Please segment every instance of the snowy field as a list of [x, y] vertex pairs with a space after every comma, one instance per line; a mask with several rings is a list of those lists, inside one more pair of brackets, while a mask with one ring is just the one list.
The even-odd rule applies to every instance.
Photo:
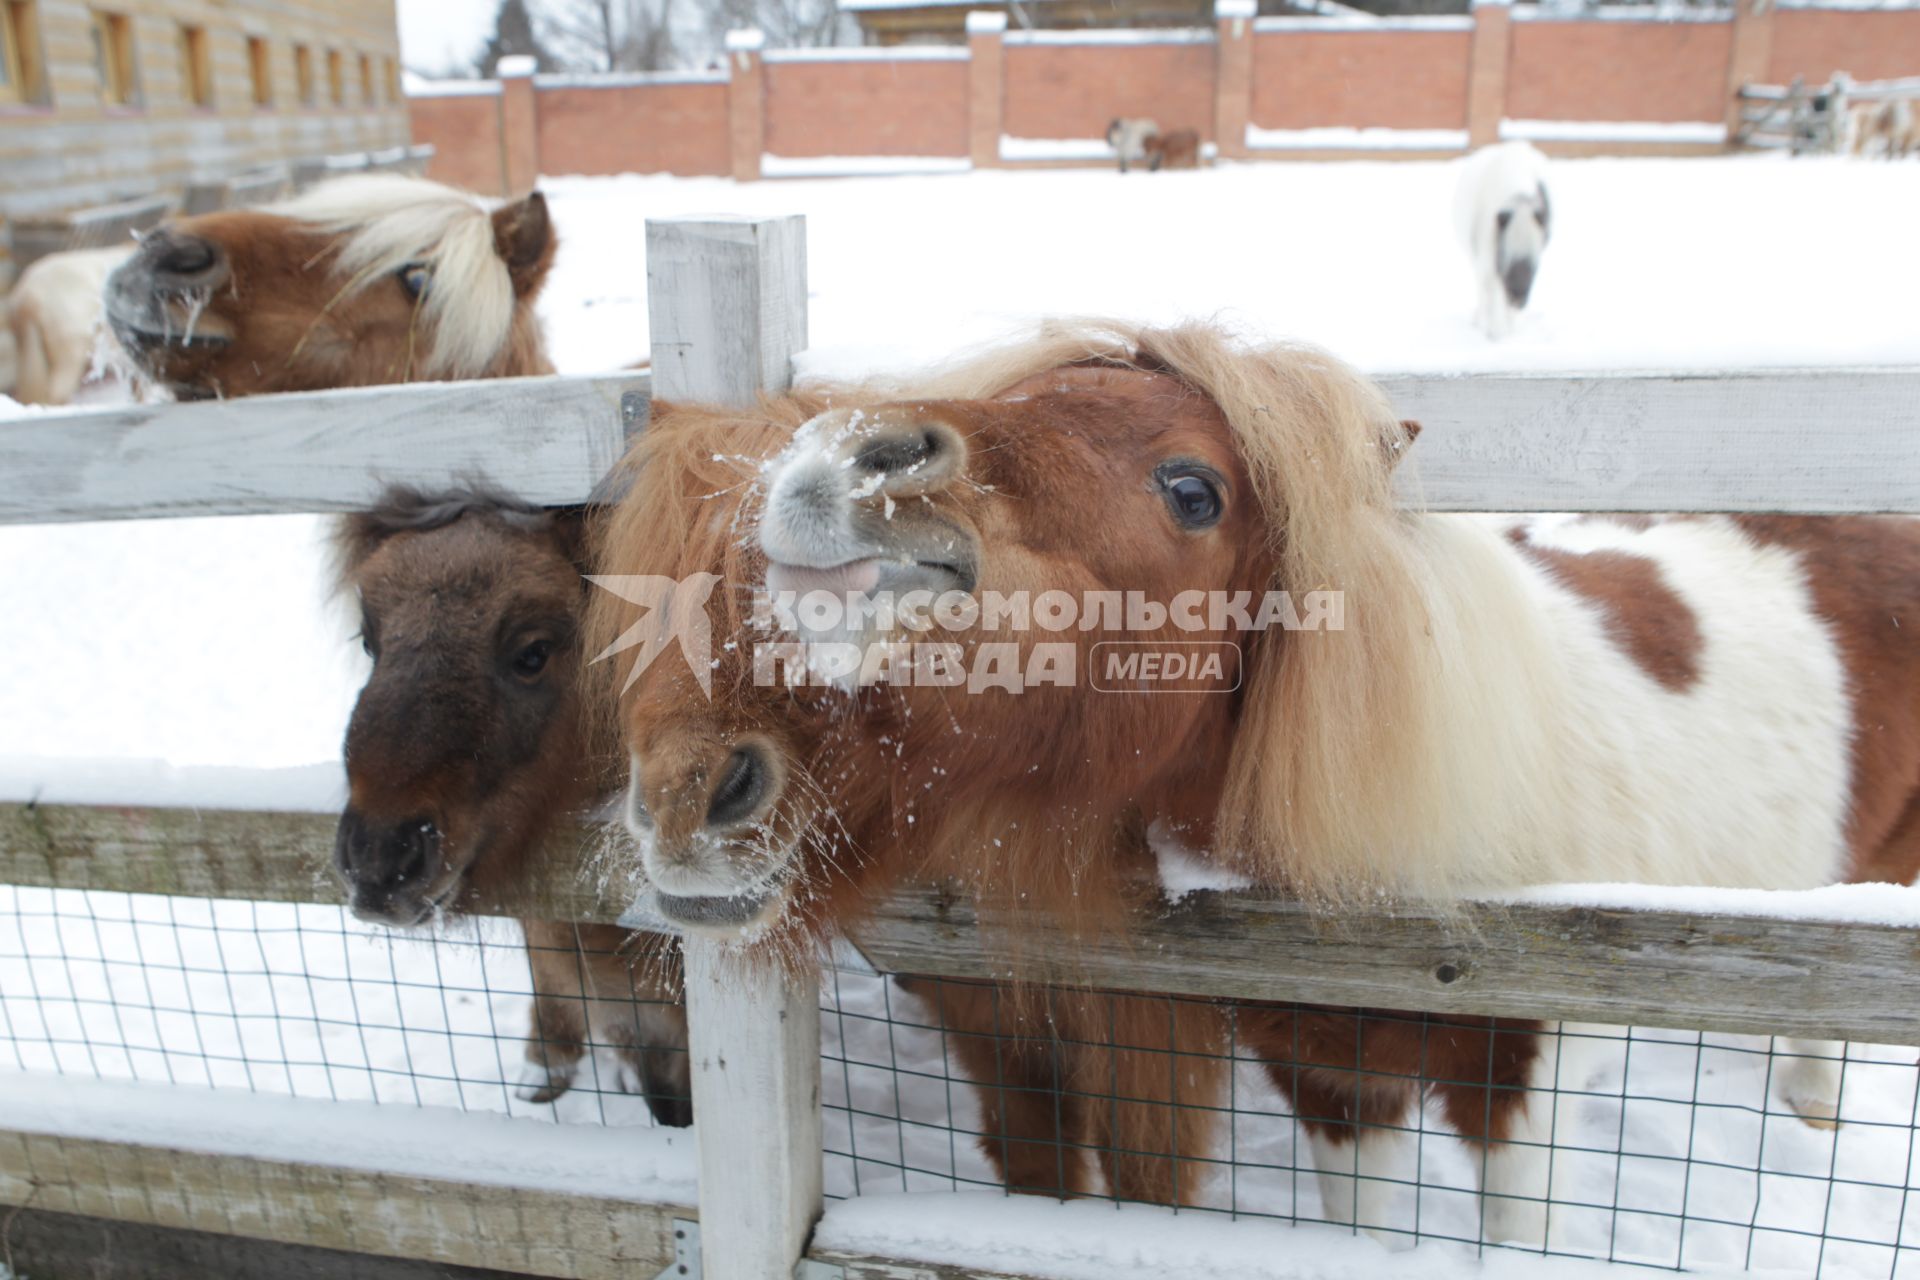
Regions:
[[[779, 182], [622, 178], [547, 181], [564, 246], [543, 306], [557, 362], [568, 372], [616, 367], [646, 353], [643, 218], [710, 211], [808, 214], [812, 340], [806, 371], [839, 376], [910, 367], [1050, 313], [1225, 317], [1254, 330], [1313, 339], [1375, 371], [1920, 363], [1919, 166], [1769, 159], [1561, 162], [1554, 173], [1555, 238], [1519, 336], [1494, 346], [1469, 327], [1471, 288], [1450, 227], [1451, 167], [1437, 164], [1261, 165], [1152, 176], [1087, 171]], [[591, 1081], [553, 1107], [513, 1101], [529, 981], [510, 926], [489, 924], [446, 939], [395, 938], [320, 908], [0, 890], [0, 1068], [502, 1112], [577, 1124], [645, 1125], [645, 1107]], [[277, 517], [0, 529], [0, 598], [8, 607], [7, 661], [0, 664], [0, 798], [105, 799], [131, 773], [165, 786], [168, 767], [288, 768], [290, 803], [322, 809], [338, 803], [337, 747], [365, 662], [322, 578], [323, 520]], [[1553, 1196], [1565, 1248], [1659, 1264], [1920, 1279], [1920, 1209], [1906, 1207], [1913, 1183], [1914, 1050], [1856, 1048], [1837, 1136], [1767, 1112], [1764, 1041], [1691, 1035], [1636, 1038], [1564, 1110]], [[936, 1190], [988, 1182], [990, 1171], [961, 1131], [979, 1127], [978, 1106], [943, 1063], [939, 1035], [883, 1021], [922, 1018], [910, 999], [872, 979], [844, 978], [827, 1029], [831, 1189], [837, 1194]], [[1291, 1119], [1259, 1070], [1244, 1064], [1235, 1081], [1236, 1123], [1208, 1202], [1246, 1214], [1316, 1217], [1319, 1200]], [[1473, 1171], [1466, 1149], [1436, 1124], [1421, 1145], [1421, 1195], [1402, 1192], [1394, 1226], [1442, 1237], [1474, 1235]], [[183, 799], [282, 803], [215, 772], [191, 772]], [[1163, 1275], [1119, 1235], [1114, 1250], [1063, 1275]], [[834, 1215], [848, 1241], [896, 1239], [906, 1217]], [[1390, 1275], [1385, 1254], [1363, 1239], [1340, 1257], [1354, 1276]], [[959, 1217], [917, 1221], [920, 1247], [937, 1252]]]

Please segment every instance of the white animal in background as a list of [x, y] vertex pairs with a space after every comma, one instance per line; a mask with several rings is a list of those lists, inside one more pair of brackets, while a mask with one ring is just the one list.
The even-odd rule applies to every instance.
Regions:
[[7, 321], [15, 346], [16, 375], [12, 397], [25, 404], [61, 405], [73, 402], [87, 376], [104, 320], [103, 292], [107, 278], [135, 250], [132, 244], [119, 247], [55, 253], [31, 263], [23, 272], [8, 298]]
[[1526, 142], [1510, 142], [1482, 148], [1463, 161], [1455, 202], [1455, 222], [1462, 242], [1472, 260], [1478, 297], [1474, 323], [1493, 340], [1511, 335], [1519, 312], [1526, 307], [1550, 233], [1550, 203], [1546, 157]]
[[1106, 135], [1107, 142], [1117, 152], [1120, 172], [1126, 173], [1130, 163], [1141, 163], [1147, 159], [1146, 142], [1160, 133], [1155, 120], [1144, 118], [1115, 118], [1110, 122]]
[[1909, 154], [1920, 142], [1920, 114], [1910, 100], [1897, 98], [1854, 104], [1847, 115], [1848, 150], [1855, 156], [1877, 155], [1887, 159], [1895, 159]]

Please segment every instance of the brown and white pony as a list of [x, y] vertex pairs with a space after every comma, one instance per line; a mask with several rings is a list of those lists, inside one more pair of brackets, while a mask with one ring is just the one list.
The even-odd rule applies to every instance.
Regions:
[[[618, 790], [612, 755], [587, 742], [577, 688], [585, 516], [578, 510], [548, 511], [472, 487], [431, 494], [395, 487], [373, 508], [343, 520], [337, 540], [342, 584], [358, 597], [362, 640], [375, 665], [354, 707], [344, 750], [351, 797], [338, 826], [333, 864], [359, 917], [406, 928], [512, 895], [557, 829]], [[675, 948], [666, 940], [611, 926], [521, 920], [535, 987], [522, 1097], [543, 1103], [567, 1092], [590, 1045], [610, 1045], [623, 1063], [622, 1087], [645, 1096], [657, 1122], [683, 1126], [691, 1121], [686, 1022]]]
[[106, 314], [114, 335], [139, 370], [185, 399], [407, 382], [519, 376], [552, 373], [534, 306], [557, 247], [544, 197], [537, 193], [491, 210], [475, 196], [425, 180], [386, 173], [341, 177], [279, 204], [175, 220], [149, 233], [106, 285]]
[[[1293, 346], [1241, 347], [1216, 330], [1061, 327], [929, 385], [925, 399], [853, 399], [812, 419], [767, 474], [755, 541], [777, 589], [1135, 593], [1166, 608], [1184, 590], [1259, 601], [1268, 590], [1343, 592], [1344, 630], [1251, 631], [1229, 619], [1194, 628], [1125, 629], [1105, 612], [1090, 630], [942, 632], [970, 661], [1009, 643], [1022, 671], [1042, 643], [1069, 646], [1079, 681], [1013, 690], [894, 685], [854, 689], [837, 716], [840, 759], [807, 775], [821, 793], [794, 800], [766, 718], [719, 758], [751, 798], [752, 840], [739, 825], [640, 831], [639, 849], [665, 909], [750, 924], [776, 936], [787, 919], [815, 930], [856, 920], [863, 898], [903, 876], [934, 870], [1073, 919], [1118, 901], [1113, 829], [1132, 814], [1254, 882], [1330, 902], [1377, 893], [1445, 899], [1554, 880], [1796, 887], [1842, 880], [1910, 880], [1920, 850], [1920, 521], [1867, 518], [1706, 517], [1566, 520], [1424, 516], [1396, 506], [1391, 472], [1411, 438], [1375, 386], [1323, 353]], [[1557, 1052], [1516, 1023], [1491, 1037], [1483, 1020], [1454, 1063], [1426, 1060], [1345, 1063], [1404, 1077], [1507, 1081], [1461, 1129], [1487, 1143], [1488, 1234], [1538, 1240], [1543, 1224], [1548, 1115], [1521, 1087], [1556, 1079]], [[1235, 645], [1209, 696], [1098, 692], [1088, 685], [1100, 643]], [[913, 841], [869, 843], [851, 860], [808, 831], [880, 790]], [[1837, 1116], [1837, 1062], [1806, 1055], [1781, 1074], [1783, 1094], [1810, 1120]], [[1395, 1129], [1364, 1130], [1354, 1150], [1315, 1135], [1322, 1170], [1398, 1160]], [[1348, 1099], [1381, 1124], [1412, 1098], [1348, 1076]], [[635, 788], [651, 811], [675, 764], [637, 745]], [[773, 727], [821, 714], [803, 690]], [[812, 825], [775, 815], [784, 804], [808, 811]]]

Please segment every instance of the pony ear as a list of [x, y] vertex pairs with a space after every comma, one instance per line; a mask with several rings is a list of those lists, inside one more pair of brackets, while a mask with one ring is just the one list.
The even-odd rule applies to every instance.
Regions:
[[1398, 424], [1402, 435], [1397, 439], [1386, 442], [1386, 448], [1389, 454], [1388, 463], [1390, 469], [1396, 467], [1422, 431], [1422, 424], [1414, 420], [1400, 420]]
[[542, 193], [536, 190], [521, 200], [501, 207], [491, 214], [496, 251], [506, 265], [516, 295], [526, 299], [538, 290], [551, 266], [557, 245], [546, 201]]

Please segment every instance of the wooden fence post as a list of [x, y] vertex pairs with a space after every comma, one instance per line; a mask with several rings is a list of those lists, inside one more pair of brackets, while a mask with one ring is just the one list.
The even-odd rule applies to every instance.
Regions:
[[[819, 980], [817, 970], [774, 975], [731, 960], [721, 943], [688, 936], [684, 950], [698, 1160], [703, 1280], [785, 1280], [792, 1276], [822, 1207]], [[790, 383], [792, 355], [806, 347], [807, 313], [803, 217], [650, 219], [647, 225], [648, 288], [655, 395], [662, 399], [745, 405], [760, 393], [783, 391]]]

